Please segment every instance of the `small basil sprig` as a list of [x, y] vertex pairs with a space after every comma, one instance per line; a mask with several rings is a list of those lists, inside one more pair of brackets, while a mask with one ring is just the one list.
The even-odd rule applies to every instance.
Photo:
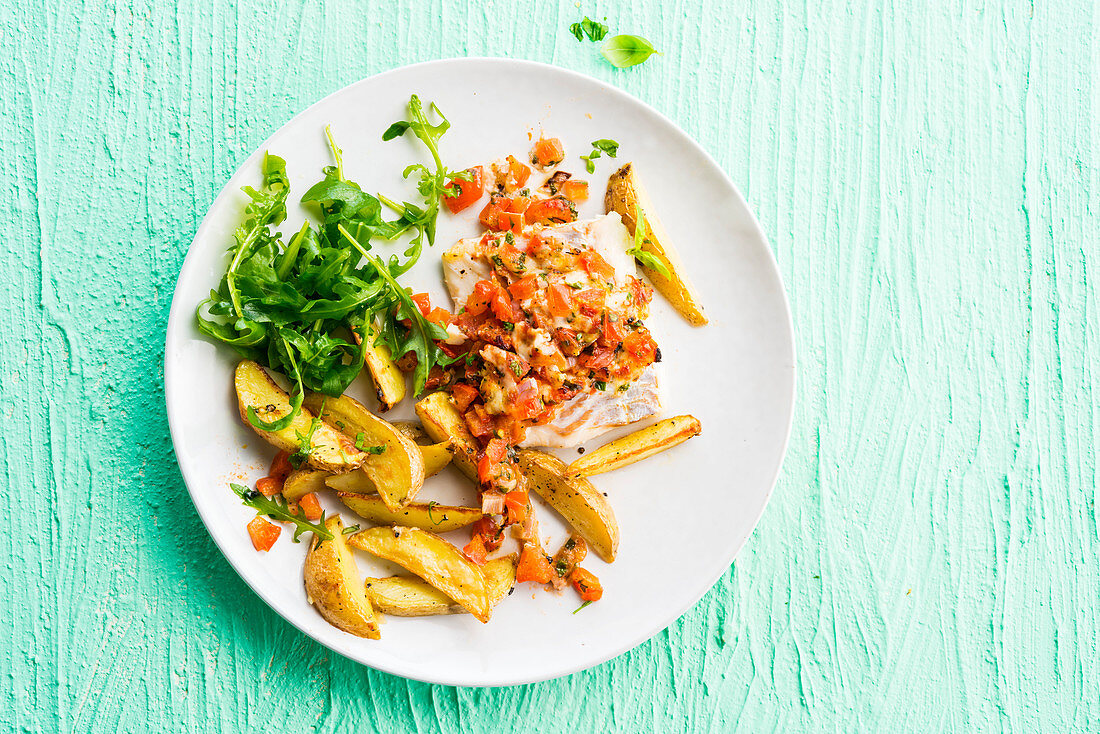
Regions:
[[601, 54], [614, 66], [620, 68], [626, 68], [642, 63], [655, 53], [660, 54], [647, 39], [636, 35], [616, 35], [606, 40], [601, 49]]
[[580, 156], [581, 160], [585, 161], [586, 171], [590, 174], [595, 173], [595, 167], [594, 160], [601, 157], [602, 153], [606, 153], [611, 158], [616, 158], [619, 145], [617, 141], [606, 139], [599, 139], [591, 142], [593, 150], [588, 156]]
[[659, 273], [665, 277], [669, 277], [669, 272], [664, 263], [652, 254], [642, 248], [647, 225], [640, 204], [635, 203], [635, 223], [634, 246], [627, 250], [627, 254], [633, 257], [644, 266]]

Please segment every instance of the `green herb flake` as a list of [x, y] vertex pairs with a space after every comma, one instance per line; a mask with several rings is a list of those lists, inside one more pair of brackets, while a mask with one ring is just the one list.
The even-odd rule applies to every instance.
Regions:
[[370, 446], [366, 445], [366, 441], [367, 437], [364, 431], [356, 434], [355, 443], [355, 448], [360, 451], [373, 455], [377, 455], [381, 454], [385, 451], [386, 447], [385, 445]]
[[652, 54], [660, 54], [647, 39], [636, 35], [617, 35], [607, 39], [601, 49], [601, 54], [614, 66], [618, 68], [626, 68], [640, 64], [647, 60]]
[[586, 601], [575, 610], [571, 614], [575, 614], [582, 610], [588, 606], [593, 603], [590, 599], [589, 601]]

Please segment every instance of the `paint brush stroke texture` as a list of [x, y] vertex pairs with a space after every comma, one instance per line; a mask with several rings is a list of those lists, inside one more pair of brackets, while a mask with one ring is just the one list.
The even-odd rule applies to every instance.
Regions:
[[[0, 27], [8, 41], [0, 69], [0, 210], [7, 225], [0, 283], [0, 401], [9, 429], [0, 433], [3, 483], [19, 520], [9, 523], [0, 575], [9, 634], [0, 635], [0, 723], [36, 731], [190, 730], [206, 726], [255, 730], [338, 730], [345, 721], [392, 732], [516, 729], [667, 731], [1080, 731], [1100, 726], [1097, 426], [1100, 417], [1099, 68], [1094, 59], [1100, 19], [1090, 3], [714, 0], [575, 6], [574, 2], [475, 3], [135, 2], [29, 5], [3, 0]], [[175, 274], [204, 210], [244, 156], [293, 113], [347, 83], [396, 65], [439, 57], [488, 54], [544, 60], [604, 78], [655, 105], [702, 142], [746, 193], [777, 252], [794, 309], [800, 359], [799, 399], [790, 453], [772, 505], [735, 566], [700, 604], [655, 639], [613, 662], [562, 680], [507, 690], [466, 690], [411, 683], [342, 660], [304, 638], [261, 605], [218, 554], [187, 499], [172, 453], [163, 409], [161, 345]], [[565, 30], [584, 13], [651, 38], [665, 54], [629, 71], [614, 71]]]

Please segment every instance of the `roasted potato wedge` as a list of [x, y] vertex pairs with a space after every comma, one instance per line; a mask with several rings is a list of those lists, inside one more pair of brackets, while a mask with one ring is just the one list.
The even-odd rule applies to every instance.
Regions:
[[535, 491], [554, 509], [559, 513], [602, 559], [609, 563], [614, 560], [619, 542], [619, 529], [613, 512], [605, 497], [584, 477], [570, 479], [566, 477], [566, 465], [556, 457], [540, 451], [526, 449], [518, 452], [517, 457], [521, 468]]
[[641, 208], [645, 230], [641, 247], [662, 263], [668, 272], [666, 276], [640, 263], [643, 271], [654, 286], [687, 321], [695, 326], [704, 325], [708, 322], [695, 290], [685, 276], [683, 266], [667, 234], [656, 215], [652, 202], [637, 176], [633, 163], [626, 163], [610, 177], [605, 198], [605, 206], [608, 213], [618, 213], [632, 236], [638, 224], [636, 220], [636, 204]]
[[454, 448], [449, 438], [433, 443], [431, 438], [422, 429], [419, 424], [409, 421], [393, 422], [394, 427], [409, 438], [420, 447], [424, 459], [426, 476], [432, 476], [441, 470], [453, 460]]
[[372, 639], [379, 639], [380, 635], [374, 610], [365, 595], [363, 581], [343, 535], [343, 525], [339, 516], [331, 516], [326, 522], [326, 528], [334, 535], [333, 539], [319, 542], [315, 536], [304, 565], [304, 582], [308, 601], [313, 604], [324, 618], [338, 628], [351, 634]]
[[365, 454], [359, 470], [373, 482], [377, 492], [391, 509], [395, 509], [416, 496], [424, 482], [424, 465], [421, 452], [415, 444], [387, 422], [376, 416], [360, 403], [346, 395], [334, 398], [311, 393], [306, 396], [305, 405], [354, 440], [362, 433], [364, 446], [385, 446], [381, 454]]
[[[308, 434], [315, 414], [305, 407], [286, 428], [276, 431], [266, 431], [251, 425], [248, 420], [247, 411], [249, 407], [254, 408], [259, 418], [268, 423], [289, 414], [291, 409], [289, 395], [277, 385], [263, 368], [255, 362], [246, 360], [237, 365], [234, 381], [241, 419], [262, 438], [277, 448], [293, 454], [299, 450], [301, 441], [298, 436]], [[313, 468], [334, 473], [342, 473], [357, 469], [369, 456], [355, 448], [354, 441], [325, 423], [321, 423], [311, 437], [311, 449], [308, 462]]]
[[[465, 609], [448, 596], [418, 577], [408, 576], [392, 576], [384, 578], [366, 578], [365, 583], [365, 592], [368, 599], [379, 611], [396, 616], [408, 617], [466, 613]], [[515, 554], [488, 561], [482, 568], [486, 579], [490, 603], [494, 606], [509, 594], [514, 584], [515, 576]]]
[[[381, 525], [401, 525], [415, 527], [437, 533], [443, 533], [467, 526], [482, 518], [483, 514], [480, 508], [461, 507], [429, 503], [418, 503], [410, 502], [395, 510], [391, 510], [377, 495], [367, 495], [342, 491], [338, 491], [338, 496], [344, 504], [357, 514], [373, 523]], [[360, 477], [360, 473], [351, 473], [340, 477]]]
[[595, 475], [624, 467], [683, 443], [701, 432], [701, 423], [690, 414], [662, 420], [648, 427], [637, 430], [586, 453], [575, 460], [567, 468], [567, 476], [571, 478]]
[[406, 394], [406, 383], [405, 376], [395, 363], [388, 347], [384, 345], [376, 345], [377, 333], [371, 326], [364, 326], [362, 336], [357, 328], [351, 330], [357, 343], [365, 342], [364, 353], [366, 366], [375, 387], [375, 393], [380, 405], [380, 412], [385, 413], [403, 400]]
[[418, 402], [415, 408], [424, 430], [433, 440], [441, 442], [449, 439], [454, 449], [454, 464], [460, 471], [474, 482], [478, 482], [477, 475], [478, 444], [469, 431], [463, 418], [448, 395], [440, 391], [429, 395]]
[[491, 608], [485, 575], [480, 568], [464, 556], [459, 549], [436, 534], [416, 528], [395, 526], [371, 528], [348, 537], [348, 544], [384, 559], [394, 562], [420, 577], [458, 603], [483, 623], [487, 623], [491, 615]]
[[[303, 496], [326, 488], [325, 479], [331, 476], [336, 476], [324, 471], [308, 468], [302, 468], [292, 472], [284, 482], [282, 494], [285, 499], [292, 502], [299, 500]], [[359, 472], [350, 472], [346, 476], [354, 476]]]

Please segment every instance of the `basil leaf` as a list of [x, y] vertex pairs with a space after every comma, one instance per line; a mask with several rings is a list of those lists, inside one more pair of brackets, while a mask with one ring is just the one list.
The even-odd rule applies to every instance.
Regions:
[[655, 53], [659, 53], [647, 39], [634, 35], [617, 35], [607, 39], [601, 49], [601, 54], [614, 66], [620, 68], [626, 68], [642, 63]]
[[574, 23], [569, 26], [569, 30], [574, 36], [578, 42], [583, 42], [584, 38], [584, 33], [582, 27], [580, 23]]

